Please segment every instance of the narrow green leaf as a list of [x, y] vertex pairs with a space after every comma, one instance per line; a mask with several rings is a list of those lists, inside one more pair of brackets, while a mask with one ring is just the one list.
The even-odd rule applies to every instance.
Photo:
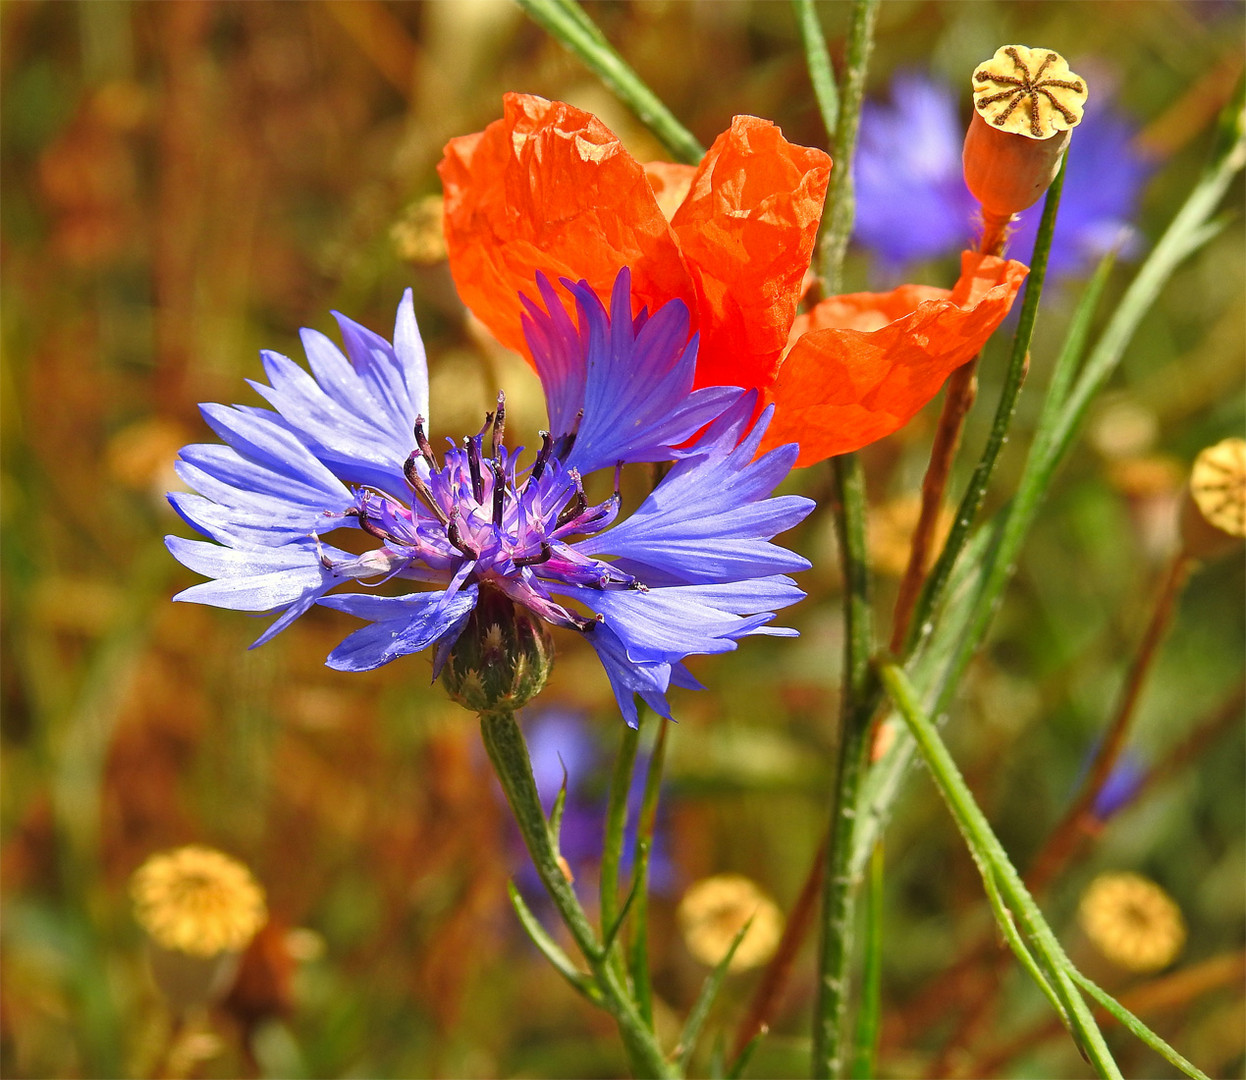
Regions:
[[518, 4], [532, 19], [589, 68], [645, 125], [667, 148], [677, 160], [691, 164], [697, 164], [705, 153], [704, 148], [613, 48], [584, 12], [571, 0], [517, 0]]
[[1012, 945], [1021, 945], [1017, 956], [1031, 974], [1036, 974], [1035, 965], [1028, 961], [1029, 951], [1011, 920], [1016, 917], [1046, 975], [1038, 985], [1048, 985], [1061, 1004], [1069, 1022], [1068, 1030], [1085, 1056], [1101, 1076], [1118, 1080], [1121, 1075], [1094, 1017], [1072, 979], [1072, 965], [982, 813], [934, 725], [921, 709], [911, 682], [895, 663], [880, 666], [880, 678], [914, 737], [927, 766], [980, 871], [989, 896], [1001, 903], [996, 915], [1002, 932]]
[[686, 1021], [675, 1053], [681, 1075], [686, 1073], [698, 1038], [724, 980], [731, 962], [739, 946], [751, 927], [753, 920], [751, 916], [736, 934], [727, 952], [706, 978]]
[[630, 962], [632, 983], [639, 1013], [651, 1024], [653, 1019], [651, 974], [649, 969], [648, 946], [648, 899], [650, 858], [656, 821], [657, 807], [665, 761], [666, 738], [671, 724], [664, 718], [657, 718], [658, 730], [649, 759], [635, 839], [633, 869], [636, 899]]
[[551, 840], [555, 853], [560, 853], [560, 847], [561, 825], [567, 797], [568, 775], [560, 756], [560, 765], [562, 769], [562, 778], [559, 790], [549, 818], [549, 825]]
[[755, 1053], [762, 1040], [769, 1032], [768, 1026], [764, 1026], [752, 1037], [742, 1050], [727, 1073], [726, 1080], [739, 1080]]
[[507, 887], [509, 897], [523, 928], [536, 946], [546, 958], [576, 991], [596, 1005], [603, 1005], [603, 1000], [600, 991], [587, 974], [579, 971], [566, 954], [552, 939], [529, 908], [513, 882], [508, 882]]
[[819, 19], [817, 7], [812, 0], [792, 0], [797, 20], [797, 26], [806, 58], [806, 64], [824, 127], [828, 134], [834, 133], [838, 125], [840, 109], [839, 95], [832, 63]]
[[1078, 970], [1070, 968], [1070, 975], [1088, 994], [1127, 1029], [1146, 1045], [1194, 1080], [1209, 1080], [1209, 1078], [1114, 998]]

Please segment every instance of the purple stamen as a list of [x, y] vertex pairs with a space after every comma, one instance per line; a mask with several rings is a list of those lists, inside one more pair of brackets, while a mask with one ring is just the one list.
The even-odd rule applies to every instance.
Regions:
[[498, 392], [496, 412], [494, 417], [491, 448], [491, 455], [494, 459], [498, 458], [500, 449], [504, 446], [505, 422], [505, 396], [503, 391]]

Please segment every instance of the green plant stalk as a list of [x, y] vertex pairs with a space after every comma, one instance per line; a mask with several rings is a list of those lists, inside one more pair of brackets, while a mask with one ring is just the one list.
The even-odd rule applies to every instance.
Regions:
[[534, 779], [529, 754], [521, 730], [511, 709], [480, 713], [482, 739], [540, 878], [589, 966], [603, 998], [603, 1007], [613, 1015], [637, 1076], [664, 1078], [677, 1077], [678, 1073], [663, 1053], [653, 1030], [644, 1022], [624, 983], [613, 968], [571, 886], [558, 863]]
[[[816, 997], [813, 1024], [813, 1076], [820, 1078], [840, 1075], [844, 1065], [843, 1030], [850, 985], [857, 882], [849, 867], [856, 825], [856, 807], [869, 753], [868, 730], [877, 699], [870, 662], [873, 634], [865, 540], [866, 497], [863, 471], [856, 455], [843, 455], [832, 460], [839, 495], [835, 518], [844, 575], [845, 650], [839, 745], [832, 798], [828, 851], [823, 880]], [[836, 156], [825, 203], [824, 230], [818, 249], [818, 266], [824, 296], [839, 292], [843, 262], [855, 212], [851, 182], [852, 164], [879, 0], [853, 0], [845, 71], [837, 109], [825, 81], [832, 68], [822, 33], [810, 31], [809, 18], [816, 24], [816, 12], [798, 12], [807, 62]]]
[[883, 938], [884, 856], [883, 843], [875, 845], [871, 858], [868, 895], [863, 933], [865, 953], [862, 981], [854, 1041], [853, 1059], [850, 1074], [853, 1080], [871, 1080], [877, 1075], [876, 1060], [877, 1043], [881, 1024], [881, 994]]
[[830, 836], [823, 881], [817, 989], [814, 1016], [812, 1073], [817, 1079], [841, 1075], [844, 1053], [842, 1036], [851, 980], [856, 896], [860, 875], [853, 873], [850, 863], [857, 820], [856, 813], [860, 785], [867, 766], [870, 746], [868, 735], [878, 696], [870, 663], [872, 648], [872, 619], [864, 527], [866, 506], [863, 470], [855, 455], [843, 455], [832, 460], [839, 497], [835, 517], [844, 576], [845, 649], [840, 734], [829, 830]]
[[[1083, 295], [1053, 374], [1050, 393], [1059, 393], [1060, 401], [1045, 405], [1016, 494], [1011, 503], [972, 539], [967, 557], [957, 567], [936, 629], [905, 664], [916, 685], [938, 700], [926, 703], [930, 715], [940, 715], [953, 694], [961, 673], [984, 637], [992, 613], [1051, 480], [1083, 422], [1091, 400], [1115, 370], [1133, 334], [1178, 265], [1210, 236], [1208, 222], [1233, 179], [1246, 163], [1246, 141], [1243, 137], [1242, 87], [1225, 115], [1221, 143], [1200, 179], [1132, 280], [1108, 325], [1098, 339], [1073, 390], [1064, 393], [1082, 359], [1082, 346], [1109, 267], [1101, 265], [1089, 291]], [[859, 825], [852, 862], [854, 872], [860, 873], [885, 823], [915, 748], [912, 740], [902, 731], [887, 756], [871, 770], [858, 811]]]
[[[600, 922], [603, 936], [609, 934], [619, 916], [618, 880], [627, 816], [627, 803], [639, 738], [639, 724], [636, 730], [625, 725], [610, 787], [605, 822], [600, 872]], [[625, 972], [620, 949], [611, 946], [610, 959], [620, 976]]]
[[814, 0], [792, 0], [798, 30], [805, 56], [808, 72], [824, 127], [829, 136], [834, 134], [838, 126], [840, 111], [839, 91], [836, 85], [833, 67]]
[[[819, 243], [818, 266], [824, 296], [832, 296], [841, 292], [843, 263], [854, 222], [855, 206], [852, 171], [869, 59], [880, 0], [854, 0], [848, 38], [846, 62], [835, 125], [832, 132], [834, 164], [829, 178], [824, 215], [826, 225]], [[809, 70], [831, 68], [824, 41], [805, 38], [804, 42]], [[820, 94], [819, 103], [825, 118], [828, 114], [829, 101], [824, 104]]]
[[665, 759], [666, 741], [670, 722], [662, 717], [656, 717], [659, 727], [649, 761], [635, 839], [633, 893], [636, 897], [634, 909], [633, 930], [630, 964], [635, 997], [640, 1013], [647, 1023], [653, 1024], [652, 989], [648, 955], [648, 903], [650, 858], [656, 822], [657, 805]]
[[696, 165], [704, 155], [705, 149], [610, 45], [573, 0], [516, 0], [520, 7], [539, 25], [582, 62], [625, 104], [666, 147], [678, 161]]
[[925, 582], [910, 620], [903, 653], [909, 656], [921, 637], [940, 598], [984, 500], [989, 483], [1015, 414], [1017, 400], [1027, 372], [1030, 346], [1046, 275], [1059, 204], [1067, 168], [1067, 152], [1062, 165], [1047, 193], [1031, 259], [1031, 268], [1004, 382], [988, 438], [957, 511], [941, 553]]
[[1107, 1012], [1146, 1045], [1194, 1080], [1210, 1080], [1206, 1075], [1148, 1027], [1136, 1016], [1079, 971], [1075, 969], [1070, 972], [1071, 977]]
[[[1031, 974], [1040, 976], [1040, 986], [1050, 990], [1064, 1008], [1071, 1032], [1088, 1060], [1102, 1077], [1118, 1078], [1122, 1077], [1090, 1009], [1074, 982], [1072, 965], [982, 813], [935, 728], [919, 706], [914, 688], [898, 665], [883, 664], [879, 676], [906, 723], [981, 872], [989, 895], [996, 893], [1009, 907], [999, 913], [1001, 930]], [[1018, 919], [1021, 931], [1029, 939], [1044, 970], [1045, 980], [1035, 969], [1026, 946], [1011, 919]]]

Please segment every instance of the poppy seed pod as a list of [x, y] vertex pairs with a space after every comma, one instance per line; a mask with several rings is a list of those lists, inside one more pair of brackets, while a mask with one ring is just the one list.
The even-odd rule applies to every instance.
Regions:
[[989, 233], [992, 220], [1005, 221], [1033, 204], [1043, 195], [1056, 176], [1073, 127], [1081, 122], [1087, 91], [1086, 82], [1071, 72], [1066, 61], [1056, 51], [1009, 44], [998, 49], [992, 58], [976, 67], [972, 77], [974, 110], [963, 148], [963, 168], [967, 186], [982, 206]]

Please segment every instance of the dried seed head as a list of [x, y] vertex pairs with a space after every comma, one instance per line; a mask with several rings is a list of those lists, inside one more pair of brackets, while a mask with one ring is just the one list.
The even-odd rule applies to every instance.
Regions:
[[993, 218], [1005, 223], [1010, 217], [1034, 204], [1045, 192], [1056, 175], [1073, 127], [1080, 123], [1087, 94], [1086, 82], [1069, 70], [1067, 62], [1056, 51], [1009, 44], [998, 49], [992, 58], [975, 68], [972, 78], [975, 111], [965, 141], [963, 160], [967, 186], [982, 205], [990, 234]]
[[1204, 450], [1196, 458], [1191, 474], [1188, 499], [1182, 521], [1182, 533], [1185, 550], [1197, 558], [1207, 558], [1233, 550], [1246, 534], [1246, 440], [1230, 437]]
[[747, 970], [765, 963], [774, 953], [783, 932], [783, 917], [777, 905], [749, 879], [739, 875], [725, 874], [703, 879], [690, 887], [679, 904], [678, 917], [687, 948], [698, 961], [714, 967], [724, 958], [736, 936], [745, 926], [749, 926], [728, 967], [733, 972]]
[[213, 849], [194, 845], [151, 856], [133, 875], [130, 888], [136, 919], [148, 935], [148, 958], [153, 979], [175, 1013], [206, 1004], [223, 997], [235, 979], [242, 952], [268, 920], [263, 891], [245, 866]]
[[1137, 972], [1157, 971], [1169, 965], [1179, 954], [1185, 942], [1186, 930], [1180, 910], [1171, 898], [1155, 883], [1130, 871], [1102, 873], [1093, 880], [1081, 898], [1078, 915], [1083, 931], [1103, 956], [1121, 968]]
[[1018, 45], [1007, 45], [997, 50], [993, 57], [976, 68], [972, 77], [975, 111], [994, 128], [1035, 140], [1047, 140], [1078, 125], [1081, 121], [1087, 94], [1086, 82], [1071, 71], [1060, 53], [1047, 49], [1034, 49]]

